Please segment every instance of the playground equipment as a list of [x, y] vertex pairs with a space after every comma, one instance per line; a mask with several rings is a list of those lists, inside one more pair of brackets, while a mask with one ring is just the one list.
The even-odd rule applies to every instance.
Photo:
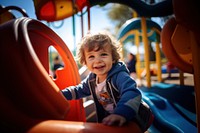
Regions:
[[190, 41], [188, 37], [189, 36], [189, 32], [185, 28], [180, 26], [181, 25], [177, 25], [175, 18], [171, 18], [165, 25], [163, 28], [162, 33], [162, 49], [164, 53], [173, 64], [177, 67], [184, 72], [193, 73], [192, 60], [192, 54], [191, 50]]
[[[141, 33], [142, 26], [141, 22], [142, 22], [141, 18], [135, 18], [128, 20], [120, 29], [118, 34], [118, 38], [122, 44], [126, 43], [126, 41], [131, 40], [129, 39], [134, 40], [135, 45], [138, 47], [139, 47], [141, 41], [142, 42], [144, 43], [145, 55], [145, 61], [144, 59], [145, 64], [145, 68], [149, 68], [146, 70], [147, 75], [150, 75], [150, 71], [149, 51], [148, 44], [149, 46], [149, 41], [151, 42], [155, 42], [156, 44], [156, 55], [157, 73], [158, 80], [160, 83], [162, 79], [161, 72], [161, 55], [159, 43], [160, 43], [160, 35], [161, 27], [156, 23], [149, 19], [146, 19], [146, 25], [144, 25], [147, 30], [148, 33], [146, 35], [148, 36], [143, 36], [145, 35]], [[137, 67], [137, 70], [141, 69], [140, 68], [140, 54], [138, 50], [137, 57], [137, 62], [139, 67]], [[147, 87], [149, 87], [151, 86], [151, 83], [150, 76], [147, 79], [147, 84], [149, 84], [150, 86]], [[137, 71], [137, 75], [139, 76], [139, 79], [141, 74]]]
[[[179, 31], [179, 37], [183, 38], [185, 37], [188, 38], [189, 42], [190, 43], [186, 45], [188, 46], [189, 45], [191, 49], [192, 59], [189, 64], [186, 60], [182, 60], [185, 64], [188, 63], [188, 64], [186, 67], [189, 69], [186, 71], [192, 72], [194, 76], [194, 80], [195, 96], [196, 109], [197, 117], [197, 125], [198, 131], [200, 128], [200, 117], [199, 113], [200, 109], [200, 102], [199, 104], [200, 98], [200, 81], [199, 83], [200, 75], [200, 68], [199, 70], [200, 64], [200, 58], [198, 58], [198, 53], [200, 50], [199, 43], [200, 45], [199, 35], [200, 37], [200, 30], [199, 32], [200, 27], [199, 22], [200, 24], [200, 16], [199, 18], [197, 14], [199, 14], [200, 13], [196, 2], [195, 0], [190, 1], [182, 0], [184, 1], [177, 0], [173, 0], [173, 6], [175, 18], [174, 19], [168, 21], [175, 21], [174, 24], [178, 26], [178, 25], [184, 27], [180, 29], [182, 30], [186, 29], [188, 34], [187, 33], [188, 36], [186, 37], [184, 33], [182, 34], [181, 35]], [[163, 39], [162, 43], [166, 43], [170, 42], [170, 40], [167, 41], [167, 42]], [[178, 33], [175, 28], [174, 33], [174, 34]], [[176, 44], [172, 44], [175, 45], [176, 45], [177, 40], [172, 42]], [[167, 31], [170, 31], [168, 32], [169, 36], [171, 34], [170, 30]], [[180, 51], [176, 50], [177, 54], [179, 54]], [[190, 65], [192, 62], [192, 68], [191, 70]], [[181, 38], [177, 38], [178, 41]], [[183, 9], [187, 9], [188, 10], [183, 10]], [[174, 23], [172, 22], [167, 22], [170, 23]], [[178, 58], [174, 58], [175, 60]], [[168, 26], [164, 27], [167, 28]], [[185, 44], [184, 42], [183, 46]], [[188, 54], [188, 49], [187, 52]]]
[[96, 5], [103, 5], [109, 3], [117, 3], [126, 5], [132, 8], [137, 12], [139, 16], [148, 17], [158, 17], [165, 16], [173, 14], [172, 2], [171, 0], [167, 0], [157, 3], [156, 3], [153, 5], [149, 5], [142, 1], [134, 0], [68, 0], [64, 1], [56, 0], [34, 0], [34, 3], [36, 11], [37, 18], [40, 20], [45, 20], [50, 22], [52, 21], [61, 20], [65, 18], [69, 17], [78, 12], [83, 10], [84, 7], [90, 8]]
[[0, 24], [1, 24], [15, 18], [15, 17], [10, 11], [10, 10], [14, 10], [20, 12], [24, 17], [28, 17], [27, 13], [22, 9], [16, 6], [10, 6], [4, 7], [0, 5]]
[[[62, 131], [67, 132], [108, 132], [106, 131], [115, 132], [131, 132], [129, 131], [141, 132], [139, 128], [134, 122], [124, 127], [115, 128], [102, 125], [103, 124], [89, 123], [85, 122], [85, 114], [82, 102], [82, 100], [67, 101], [59, 91], [69, 85], [74, 85], [80, 83], [80, 78], [76, 64], [70, 51], [62, 40], [50, 28], [38, 21], [24, 17], [25, 18], [14, 19], [5, 23], [0, 26], [0, 35], [6, 38], [0, 40], [1, 55], [0, 61], [5, 64], [0, 66], [2, 71], [0, 83], [1, 87], [0, 91], [1, 97], [0, 103], [1, 109], [0, 117], [1, 125], [0, 130], [4, 132], [41, 132], [45, 131], [56, 132]], [[57, 77], [54, 81], [49, 75], [48, 46], [54, 46], [57, 50], [62, 58], [63, 62], [65, 63], [65, 67], [57, 72]]]
[[[162, 83], [158, 83], [153, 85], [152, 85], [151, 89], [148, 89], [148, 91], [143, 91], [144, 95], [143, 96], [144, 101], [150, 106], [155, 117], [154, 122], [150, 130], [151, 131], [152, 129], [152, 132], [156, 132], [155, 128], [159, 130], [161, 132], [166, 132], [164, 131], [178, 133], [187, 132], [191, 132], [196, 133], [198, 129], [197, 130], [196, 123], [196, 117], [195, 104], [194, 87], [192, 86], [181, 85], [171, 84]], [[190, 103], [191, 104], [186, 104], [186, 103]]]
[[[32, 131], [47, 130], [47, 128], [53, 131], [53, 128], [57, 130], [55, 123], [57, 123], [61, 130], [70, 131], [67, 128], [66, 124], [70, 124], [70, 129], [75, 131], [92, 132], [94, 128], [96, 133], [100, 129], [107, 129], [108, 132], [114, 129], [111, 127], [105, 127], [99, 124], [76, 122], [68, 123], [61, 121], [67, 116], [64, 116], [69, 108], [65, 105], [69, 103], [63, 100], [60, 96], [58, 87], [55, 87], [55, 84], [50, 77], [47, 76], [48, 74], [44, 68], [40, 65], [36, 65], [36, 68], [34, 69], [35, 64], [41, 64], [40, 60], [38, 60], [37, 54], [32, 54], [37, 63], [34, 62], [32, 57], [26, 55], [29, 51], [27, 47], [23, 48], [24, 44], [16, 45], [15, 41], [19, 39], [21, 35], [17, 34], [14, 38], [17, 39], [10, 39], [10, 35], [13, 35], [13, 32], [6, 30], [5, 25], [0, 27], [1, 37], [6, 35], [9, 37], [5, 40], [11, 43], [4, 44], [3, 40], [1, 40], [1, 53], [5, 54], [0, 57], [0, 61], [8, 64], [0, 67], [4, 74], [1, 77], [1, 98], [0, 102], [2, 106], [1, 122], [4, 130], [18, 131], [19, 130], [28, 131], [26, 130]], [[195, 91], [195, 96], [197, 119], [197, 129], [200, 130], [200, 117], [199, 113], [200, 107], [199, 100], [200, 102], [200, 72], [199, 68], [200, 64], [200, 58], [198, 58], [198, 53], [200, 50], [199, 44], [200, 42], [199, 38], [200, 34], [199, 30], [200, 28], [199, 8], [197, 2], [193, 0], [189, 1], [185, 0], [167, 0], [154, 5], [148, 5], [142, 2], [135, 0], [125, 0], [101, 1], [97, 0], [85, 1], [77, 0], [74, 4], [78, 11], [82, 10], [83, 7], [88, 4], [88, 8], [101, 3], [114, 2], [124, 4], [129, 6], [136, 10], [136, 11], [142, 18], [142, 25], [145, 25], [145, 17], [152, 17], [156, 16], [159, 17], [174, 14], [176, 24], [183, 27], [188, 30], [188, 36], [191, 48], [192, 60], [189, 60], [189, 64], [193, 64], [191, 70], [194, 75]], [[35, 0], [34, 3], [35, 3], [38, 19], [43, 20], [46, 16], [47, 21], [55, 21], [66, 17], [61, 9], [67, 9], [62, 6], [58, 6], [61, 12], [57, 11], [56, 4], [56, 0], [48, 2], [49, 1], [39, 1]], [[53, 86], [51, 90], [43, 89], [39, 89], [40, 94], [46, 94], [38, 97], [42, 99], [43, 103], [35, 102], [41, 100], [35, 98], [36, 93], [35, 93], [38, 86], [44, 87], [49, 83]], [[128, 129], [138, 130], [138, 126], [133, 123], [133, 125], [122, 128], [116, 128], [115, 132], [125, 130], [125, 132], [132, 131]], [[69, 0], [69, 16], [75, 13], [72, 2]], [[41, 78], [32, 80], [30, 77], [35, 77], [36, 73], [41, 71], [46, 73], [41, 74]], [[49, 4], [52, 10], [51, 14], [44, 14], [50, 12], [45, 12]], [[31, 66], [29, 71], [26, 69], [29, 61], [32, 62], [33, 66]], [[23, 75], [22, 72], [31, 73], [33, 71], [34, 75]], [[18, 19], [15, 23], [23, 27]], [[169, 40], [161, 40], [163, 44], [169, 42]], [[78, 6], [77, 2], [86, 2], [86, 3], [79, 4], [83, 6]], [[18, 71], [13, 70], [13, 66], [17, 66]], [[63, 104], [58, 104], [55, 100], [63, 102]], [[174, 45], [179, 41], [174, 38]], [[41, 116], [50, 110], [48, 115]], [[25, 66], [16, 65], [17, 62]], [[54, 14], [60, 12], [62, 17], [59, 17], [60, 14]], [[29, 91], [30, 85], [34, 86]], [[39, 81], [38, 85], [33, 81]], [[51, 129], [48, 125], [54, 125]], [[18, 56], [22, 56], [22, 58], [15, 58]], [[17, 32], [13, 27], [12, 31]], [[12, 81], [8, 85], [7, 81]], [[52, 121], [47, 121], [50, 119], [55, 119]], [[14, 127], [7, 126], [7, 124], [11, 125]], [[6, 51], [4, 47], [8, 50], [10, 49], [10, 51]], [[54, 108], [54, 105], [60, 107]], [[52, 17], [48, 20], [49, 15]], [[181, 38], [186, 36], [180, 35]], [[15, 77], [9, 76], [11, 75], [15, 75]], [[30, 97], [33, 98], [29, 102]], [[33, 109], [37, 109], [34, 113]], [[65, 113], [61, 112], [65, 109]], [[27, 93], [32, 95], [27, 96]], [[30, 50], [34, 52], [34, 49]], [[19, 79], [19, 74], [21, 79]], [[78, 127], [74, 125], [79, 125]], [[58, 110], [54, 111], [57, 108]], [[22, 91], [18, 91], [22, 89]]]

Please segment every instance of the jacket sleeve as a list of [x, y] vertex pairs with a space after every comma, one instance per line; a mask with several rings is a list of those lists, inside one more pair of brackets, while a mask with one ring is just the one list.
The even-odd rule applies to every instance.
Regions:
[[[115, 114], [118, 114], [124, 116], [127, 120], [131, 120], [136, 116], [137, 112], [138, 112], [142, 97], [141, 94], [140, 90], [137, 87], [135, 80], [131, 78], [129, 74], [125, 72], [119, 72], [117, 76], [114, 85], [115, 83], [116, 88], [118, 88], [120, 94], [120, 98], [118, 102], [114, 111]], [[124, 78], [121, 78], [122, 77]]]
[[88, 78], [85, 79], [79, 84], [75, 86], [70, 86], [62, 90], [61, 91], [63, 95], [64, 95], [67, 100], [78, 99], [80, 99], [87, 96], [91, 95], [88, 83]]

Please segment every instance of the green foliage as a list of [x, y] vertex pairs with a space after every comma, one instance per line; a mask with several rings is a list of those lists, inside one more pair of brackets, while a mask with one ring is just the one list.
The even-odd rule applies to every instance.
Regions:
[[119, 4], [112, 4], [111, 8], [109, 9], [108, 10], [108, 16], [115, 25], [116, 33], [119, 29], [125, 22], [133, 17], [133, 14], [134, 10], [125, 5]]

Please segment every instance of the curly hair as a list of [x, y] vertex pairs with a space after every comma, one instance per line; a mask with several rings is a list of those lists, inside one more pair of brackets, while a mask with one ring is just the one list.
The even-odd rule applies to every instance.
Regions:
[[105, 32], [99, 32], [95, 34], [88, 33], [85, 37], [83, 37], [78, 45], [77, 54], [77, 59], [79, 60], [80, 64], [85, 65], [86, 63], [85, 57], [84, 50], [87, 50], [89, 52], [94, 50], [97, 51], [108, 47], [108, 45], [111, 49], [112, 56], [114, 63], [118, 62], [120, 58], [119, 49], [120, 51], [120, 46], [118, 41], [113, 37], [109, 34]]

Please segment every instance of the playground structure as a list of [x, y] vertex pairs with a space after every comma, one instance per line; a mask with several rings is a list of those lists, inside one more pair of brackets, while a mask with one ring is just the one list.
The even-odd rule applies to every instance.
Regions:
[[[129, 129], [133, 131], [140, 132], [139, 127], [134, 123], [133, 123], [126, 127], [113, 129], [113, 128], [94, 123], [85, 123], [85, 115], [82, 100], [66, 101], [59, 90], [64, 88], [65, 86], [74, 85], [80, 82], [80, 77], [78, 73], [78, 69], [70, 51], [61, 39], [51, 30], [46, 26], [38, 21], [27, 18], [23, 18], [19, 19], [15, 19], [1, 26], [0, 30], [0, 34], [10, 38], [1, 42], [1, 52], [2, 56], [1, 61], [5, 62], [5, 66], [1, 66], [2, 71], [1, 82], [1, 103], [2, 107], [1, 114], [1, 118], [3, 125], [1, 128], [2, 131], [25, 132], [38, 132], [47, 131], [56, 132], [60, 131], [71, 132], [96, 132], [96, 130], [102, 131], [102, 128], [109, 131], [121, 132], [122, 131], [130, 132]], [[53, 81], [48, 73], [49, 68], [48, 55], [48, 48], [51, 44], [58, 50], [65, 64], [64, 69], [57, 71], [57, 78]], [[20, 74], [20, 78], [16, 76]]]
[[[141, 62], [140, 57], [141, 54], [139, 50], [140, 44], [140, 42], [145, 42], [144, 45], [145, 67], [148, 72], [150, 72], [149, 50], [149, 46], [147, 45], [150, 45], [149, 42], [155, 42], [156, 46], [156, 56], [157, 76], [158, 82], [160, 82], [162, 81], [161, 70], [161, 58], [160, 38], [161, 27], [156, 23], [152, 21], [149, 19], [146, 20], [147, 33], [146, 36], [143, 37], [142, 33], [140, 32], [141, 28], [141, 19], [139, 18], [134, 18], [132, 19], [127, 21], [121, 28], [118, 35], [118, 40], [120, 40], [121, 44], [125, 45], [124, 44], [128, 41], [130, 40], [134, 41], [133, 44], [135, 44], [138, 50], [136, 54], [137, 60], [137, 74], [139, 79], [141, 79], [141, 74], [144, 69], [140, 70], [141, 66]], [[151, 84], [150, 73], [147, 73], [147, 83], [149, 86], [150, 88]]]
[[[16, 19], [0, 26], [0, 35], [8, 38], [1, 41], [1, 61], [7, 65], [1, 66], [1, 70], [4, 70], [1, 77], [1, 104], [3, 108], [1, 116], [4, 130], [17, 131], [25, 132], [26, 131], [32, 132], [39, 131], [51, 131], [80, 132], [110, 132], [108, 131], [117, 132], [141, 132], [135, 123], [131, 123], [124, 127], [109, 127], [94, 123], [89, 123], [85, 122], [84, 113], [81, 100], [69, 102], [64, 100], [64, 99], [58, 91], [66, 86], [76, 84], [80, 82], [79, 75], [75, 63], [71, 54], [66, 46], [64, 46], [63, 41], [54, 33], [46, 27], [37, 21], [26, 18]], [[165, 16], [174, 13], [175, 17], [171, 20], [175, 28], [169, 29], [168, 22], [161, 33], [161, 41], [163, 46], [173, 45], [172, 53], [176, 53], [179, 58], [174, 55], [169, 55], [169, 51], [163, 51], [168, 59], [173, 63], [179, 61], [188, 66], [184, 67], [181, 64], [176, 64], [182, 71], [194, 74], [196, 111], [197, 130], [199, 130], [199, 126], [200, 118], [198, 114], [200, 107], [199, 100], [200, 102], [200, 85], [199, 81], [200, 77], [200, 69], [199, 71], [200, 60], [197, 56], [198, 54], [200, 41], [198, 37], [200, 35], [199, 30], [200, 19], [197, 17], [199, 13], [195, 1], [183, 1], [175, 0], [173, 1], [167, 0], [158, 4], [153, 5], [147, 5], [144, 3], [133, 0], [131, 1], [126, 0], [124, 1], [116, 1], [116, 3], [125, 4], [136, 10], [141, 17], [141, 23], [143, 39], [147, 37], [147, 30], [145, 26], [147, 21], [145, 17], [154, 16]], [[61, 79], [53, 80], [48, 75], [49, 66], [47, 62], [47, 47], [53, 45], [57, 50], [66, 64], [70, 66], [58, 72], [58, 77], [66, 77]], [[59, 17], [54, 14], [49, 21], [52, 21], [62, 19], [72, 15], [75, 13], [72, 6], [74, 3], [79, 11], [85, 6], [91, 7], [102, 2], [110, 2], [108, 1], [100, 1], [96, 0], [90, 1], [81, 1], [77, 0], [76, 3], [68, 0], [69, 11], [67, 16], [61, 14], [62, 17]], [[177, 49], [178, 47], [174, 47], [180, 42], [183, 37], [188, 39], [190, 50], [184, 49]], [[36, 7], [38, 3], [37, 17], [41, 20], [44, 19], [39, 16], [40, 10], [47, 3], [47, 5], [52, 5], [51, 1], [43, 1], [43, 3], [36, 2]], [[183, 11], [181, 5], [188, 8], [189, 12]], [[177, 32], [180, 30], [184, 30], [187, 29], [187, 32]], [[71, 75], [70, 78], [67, 79], [66, 75]], [[14, 66], [19, 70], [15, 72]], [[164, 36], [168, 35], [168, 41]], [[148, 85], [149, 89], [151, 86], [149, 83]], [[145, 44], [147, 40], [143, 40]], [[146, 56], [145, 60], [148, 62]], [[40, 40], [46, 40], [44, 42]], [[13, 77], [10, 75], [16, 75]], [[135, 6], [139, 4], [140, 6]], [[173, 37], [171, 38], [173, 32]], [[37, 77], [36, 79], [32, 77]]]

